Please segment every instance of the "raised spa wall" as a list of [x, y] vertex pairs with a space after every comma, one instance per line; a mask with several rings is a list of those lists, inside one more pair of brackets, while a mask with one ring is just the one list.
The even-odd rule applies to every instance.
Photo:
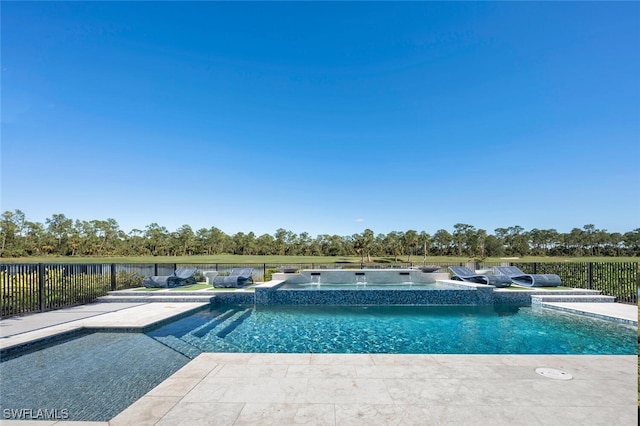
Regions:
[[[366, 269], [357, 270], [323, 269], [319, 270], [303, 270], [298, 273], [274, 273], [271, 281], [255, 287], [255, 305], [424, 305], [484, 305], [493, 303], [493, 287], [449, 281], [449, 273], [424, 273], [420, 270], [408, 269]], [[278, 288], [285, 283], [303, 283], [318, 282], [332, 284], [366, 282], [371, 284], [380, 283], [390, 284], [411, 282], [417, 284], [429, 284], [445, 280], [451, 289], [420, 289], [416, 288], [398, 289], [318, 289], [308, 290]]]
[[[367, 269], [357, 270], [322, 269], [318, 270], [303, 270], [297, 273], [274, 273], [271, 281], [256, 285], [253, 292], [228, 292], [217, 294], [213, 303], [229, 303], [267, 305], [474, 305], [507, 304], [530, 305], [532, 296], [547, 293], [542, 289], [525, 289], [511, 290], [507, 288], [495, 288], [494, 286], [449, 280], [449, 273], [424, 273], [420, 270], [406, 269]], [[429, 284], [437, 282], [445, 285], [449, 288], [420, 288], [408, 286], [402, 289], [324, 289], [320, 286], [316, 289], [279, 288], [286, 282], [295, 284], [318, 282], [332, 284], [365, 282], [386, 284], [401, 283]], [[597, 295], [599, 291], [573, 289], [561, 290], [553, 289], [552, 294], [557, 296], [564, 295], [570, 296]]]
[[318, 270], [302, 270], [297, 273], [273, 273], [272, 280], [285, 280], [289, 283], [297, 284], [315, 282], [336, 284], [353, 283], [364, 281], [371, 284], [380, 283], [388, 284], [409, 282], [418, 283], [434, 283], [439, 280], [445, 280], [449, 279], [449, 273], [423, 273], [422, 271], [413, 269], [366, 269], [354, 270], [332, 269], [322, 269]]

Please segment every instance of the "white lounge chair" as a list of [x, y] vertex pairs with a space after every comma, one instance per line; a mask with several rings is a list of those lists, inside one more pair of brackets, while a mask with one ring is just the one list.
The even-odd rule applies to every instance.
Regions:
[[253, 268], [235, 268], [231, 271], [229, 276], [217, 276], [213, 278], [213, 286], [219, 288], [236, 287], [240, 287], [248, 283], [253, 283], [252, 275]]
[[172, 288], [186, 285], [195, 284], [196, 280], [193, 276], [197, 270], [197, 268], [188, 268], [185, 267], [181, 268], [177, 268], [172, 275], [164, 276], [147, 276], [143, 278], [143, 286], [149, 288]]
[[504, 275], [493, 275], [477, 274], [469, 268], [464, 266], [450, 266], [449, 268], [453, 273], [452, 279], [460, 281], [471, 282], [481, 284], [486, 284], [498, 287], [507, 287], [511, 285], [511, 279]]
[[494, 269], [500, 274], [508, 277], [515, 283], [522, 286], [531, 287], [555, 287], [561, 285], [561, 278], [555, 274], [526, 274], [518, 268], [514, 266], [501, 266]]

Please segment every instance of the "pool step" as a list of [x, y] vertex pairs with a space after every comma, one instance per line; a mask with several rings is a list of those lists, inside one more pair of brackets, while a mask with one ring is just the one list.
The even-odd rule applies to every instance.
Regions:
[[611, 303], [615, 302], [615, 297], [602, 295], [531, 295], [531, 304], [552, 303]]
[[208, 335], [206, 339], [202, 339], [194, 337], [191, 335], [185, 335], [181, 340], [201, 350], [201, 352], [206, 352], [211, 351], [211, 342], [215, 342], [215, 352], [242, 352], [242, 350], [234, 345], [230, 344], [229, 342], [214, 335]]
[[234, 330], [251, 315], [252, 311], [251, 309], [246, 309], [242, 314], [236, 317], [223, 329], [216, 334], [218, 337], [223, 339]]
[[225, 352], [242, 352], [239, 348], [228, 341], [224, 338], [243, 322], [247, 318], [252, 314], [252, 309], [238, 309], [225, 312], [197, 329], [184, 335], [180, 339], [201, 350], [206, 351], [211, 349], [210, 342], [215, 342], [216, 351]]
[[154, 339], [168, 347], [182, 354], [191, 359], [193, 359], [204, 351], [183, 339], [170, 335], [168, 336], [160, 336], [154, 337]]
[[211, 330], [224, 330], [227, 328], [250, 310], [236, 307], [222, 310], [212, 311], [214, 317], [204, 323], [195, 321], [193, 324], [182, 324], [180, 328], [172, 331], [161, 329], [147, 334], [154, 339], [176, 351], [190, 358], [192, 358], [211, 349], [211, 343], [215, 342], [216, 351], [225, 352], [240, 352], [239, 348], [220, 338]]
[[210, 294], [199, 296], [201, 295], [167, 295], [166, 293], [162, 295], [146, 295], [142, 294], [132, 295], [112, 295], [102, 296], [98, 298], [98, 302], [138, 303], [161, 302], [168, 302], [173, 303], [184, 302], [195, 303], [199, 302], [210, 303], [214, 300], [216, 296]]
[[195, 330], [189, 333], [195, 337], [200, 338], [204, 337], [205, 335], [225, 322], [230, 318], [235, 315], [236, 315], [239, 309], [231, 309], [217, 316], [213, 319]]
[[237, 309], [231, 309], [217, 316], [205, 324], [190, 332], [182, 338], [185, 338], [191, 342], [202, 339], [206, 339], [213, 335], [223, 338], [244, 321], [252, 313], [252, 309], [235, 308]]

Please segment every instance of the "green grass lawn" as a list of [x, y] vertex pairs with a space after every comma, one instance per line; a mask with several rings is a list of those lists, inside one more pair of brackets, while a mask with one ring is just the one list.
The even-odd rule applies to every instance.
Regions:
[[[132, 291], [145, 292], [151, 292], [163, 290], [174, 291], [196, 291], [200, 290], [221, 291], [233, 291], [237, 290], [241, 288], [213, 288], [210, 284], [204, 283], [199, 283], [190, 285], [177, 287], [168, 289], [164, 288], [137, 288]], [[247, 287], [244, 291], [254, 291], [253, 287]]]
[[213, 291], [230, 292], [242, 289], [245, 289], [243, 290], [249, 292], [253, 292], [256, 290], [252, 287], [241, 287], [237, 288], [209, 288], [208, 291]]
[[213, 287], [209, 284], [205, 283], [198, 283], [196, 284], [195, 284], [184, 286], [177, 287], [169, 289], [169, 291], [193, 291], [207, 289]]

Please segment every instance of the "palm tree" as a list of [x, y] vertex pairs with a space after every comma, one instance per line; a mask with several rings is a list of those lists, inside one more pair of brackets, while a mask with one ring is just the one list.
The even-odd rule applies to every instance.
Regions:
[[402, 240], [407, 256], [407, 263], [411, 262], [411, 257], [417, 245], [419, 240], [417, 232], [414, 230], [409, 230], [403, 234]]
[[423, 231], [422, 231], [419, 236], [420, 245], [421, 245], [423, 253], [423, 258], [422, 263], [425, 265], [428, 254], [428, 249], [432, 242], [432, 240], [431, 236], [427, 233]]

